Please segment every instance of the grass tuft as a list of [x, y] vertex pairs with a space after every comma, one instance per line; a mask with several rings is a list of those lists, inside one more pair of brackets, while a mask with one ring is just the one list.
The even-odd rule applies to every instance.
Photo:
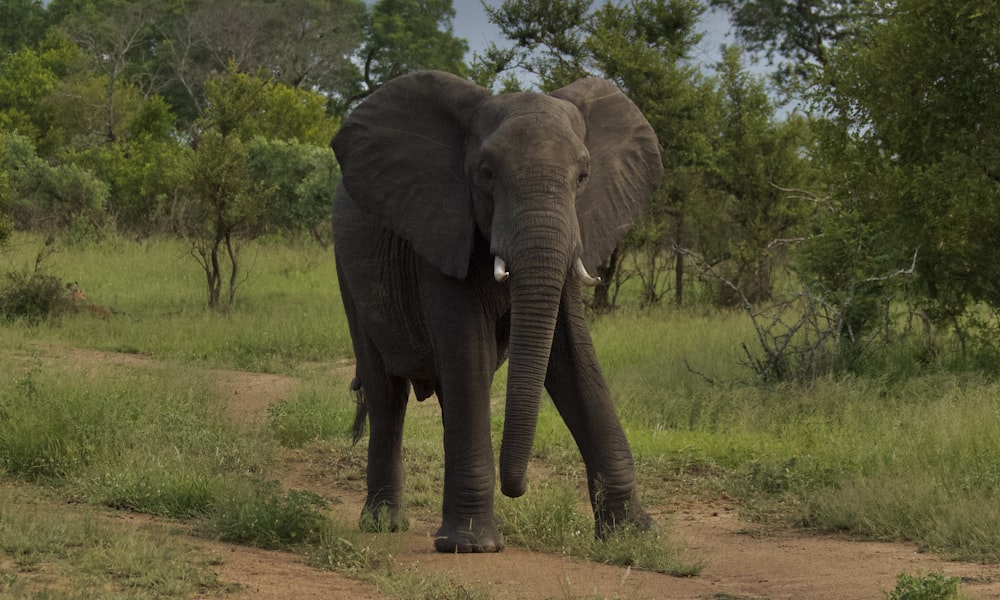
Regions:
[[218, 499], [208, 519], [208, 532], [223, 541], [272, 549], [289, 547], [317, 542], [330, 523], [326, 512], [327, 502], [312, 492], [300, 490], [289, 490], [283, 494], [279, 491], [277, 482], [260, 482], [252, 481], [243, 483]]

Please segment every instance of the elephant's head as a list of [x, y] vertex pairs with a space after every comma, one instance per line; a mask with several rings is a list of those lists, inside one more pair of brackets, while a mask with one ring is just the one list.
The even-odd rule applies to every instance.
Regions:
[[498, 280], [509, 279], [511, 314], [507, 400], [500, 466], [502, 492], [511, 497], [524, 493], [525, 478], [561, 295], [568, 277], [588, 278], [586, 269], [595, 269], [613, 250], [661, 179], [662, 169], [656, 135], [635, 105], [611, 83], [593, 77], [579, 80], [548, 95], [523, 93], [496, 96], [461, 78], [441, 72], [423, 71], [396, 78], [371, 96], [350, 115], [332, 143], [342, 168], [345, 186], [351, 197], [411, 244], [415, 251], [450, 277], [467, 277], [477, 228], [491, 244]]

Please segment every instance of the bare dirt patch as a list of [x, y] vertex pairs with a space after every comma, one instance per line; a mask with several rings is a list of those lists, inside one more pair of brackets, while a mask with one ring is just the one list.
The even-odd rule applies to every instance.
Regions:
[[[456, 585], [488, 591], [492, 597], [503, 600], [556, 598], [691, 599], [720, 598], [743, 599], [783, 598], [830, 599], [879, 598], [894, 587], [896, 575], [938, 572], [962, 578], [962, 592], [970, 598], [1000, 598], [1000, 566], [953, 562], [920, 552], [911, 544], [851, 541], [847, 536], [761, 526], [740, 521], [735, 503], [727, 500], [680, 500], [669, 506], [650, 507], [664, 531], [684, 549], [684, 559], [705, 565], [698, 577], [678, 578], [513, 548], [491, 555], [446, 555], [433, 552], [432, 537], [437, 524], [416, 520], [402, 537], [395, 559], [401, 569], [413, 568], [447, 578]], [[385, 598], [375, 586], [307, 566], [295, 555], [188, 538], [208, 556], [221, 580], [238, 585], [227, 597], [243, 599], [326, 598]], [[236, 371], [213, 371], [214, 378], [227, 403], [227, 413], [244, 426], [255, 427], [264, 422], [269, 404], [292, 396], [299, 382], [294, 378]], [[303, 457], [290, 451], [276, 470], [284, 485], [340, 498], [343, 503], [332, 506], [336, 518], [351, 522], [357, 517], [362, 499], [360, 484], [343, 490], [320, 478]], [[48, 359], [66, 360], [84, 370], [113, 365], [120, 368], [151, 364], [151, 360], [142, 356], [65, 349], [48, 353]]]

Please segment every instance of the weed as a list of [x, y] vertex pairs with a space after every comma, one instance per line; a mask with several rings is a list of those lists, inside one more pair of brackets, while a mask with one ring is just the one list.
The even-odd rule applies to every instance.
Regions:
[[884, 596], [889, 600], [953, 600], [958, 598], [960, 581], [959, 577], [947, 577], [942, 573], [932, 573], [922, 576], [916, 576], [902, 573], [897, 576], [895, 588]]

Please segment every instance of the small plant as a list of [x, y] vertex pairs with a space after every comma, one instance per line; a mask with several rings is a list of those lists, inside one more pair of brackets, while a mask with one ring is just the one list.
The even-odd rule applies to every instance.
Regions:
[[932, 573], [922, 576], [916, 576], [902, 573], [897, 576], [896, 587], [884, 596], [889, 600], [953, 600], [958, 598], [960, 579], [956, 577], [948, 577], [941, 573]]

